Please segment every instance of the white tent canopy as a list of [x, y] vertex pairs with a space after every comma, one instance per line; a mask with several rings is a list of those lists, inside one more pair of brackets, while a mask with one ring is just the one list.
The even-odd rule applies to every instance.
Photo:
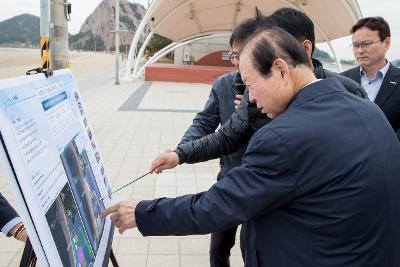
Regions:
[[[143, 32], [148, 23], [151, 29], [150, 35], [156, 33], [175, 41], [170, 50], [173, 51], [174, 45], [178, 46], [182, 42], [188, 42], [192, 36], [196, 38], [222, 33], [230, 32], [238, 25], [246, 19], [255, 17], [257, 8], [264, 15], [269, 15], [279, 8], [286, 7], [296, 8], [307, 14], [314, 22], [316, 37], [316, 42], [328, 42], [333, 53], [336, 58], [336, 54], [331, 45], [330, 41], [344, 36], [349, 35], [349, 30], [361, 16], [360, 10], [356, 0], [154, 0], [148, 10], [141, 22], [133, 39], [128, 59], [127, 68], [127, 72], [128, 76], [132, 75], [137, 76], [138, 63], [134, 60], [141, 58], [144, 48], [136, 56], [135, 53], [139, 37]], [[158, 59], [152, 58], [152, 63]]]

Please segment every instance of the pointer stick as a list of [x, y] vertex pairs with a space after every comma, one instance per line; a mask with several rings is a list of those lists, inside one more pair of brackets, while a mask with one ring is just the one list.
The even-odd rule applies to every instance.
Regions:
[[152, 171], [149, 172], [139, 177], [127, 184], [121, 187], [107, 195], [99, 199], [99, 201], [103, 200], [104, 198], [108, 197], [124, 188], [133, 183], [144, 177], [152, 172]]

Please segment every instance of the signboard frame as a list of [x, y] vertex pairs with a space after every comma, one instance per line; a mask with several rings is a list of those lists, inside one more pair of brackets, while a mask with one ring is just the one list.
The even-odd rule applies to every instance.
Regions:
[[[44, 266], [65, 265], [67, 263], [80, 263], [83, 259], [89, 266], [107, 266], [113, 237], [114, 227], [109, 218], [100, 218], [99, 212], [113, 202], [112, 197], [106, 198], [104, 203], [97, 200], [112, 190], [105, 173], [99, 150], [87, 120], [86, 113], [75, 82], [69, 70], [54, 71], [54, 75], [48, 78], [43, 74], [31, 75], [0, 81], [0, 158], [19, 209], [19, 214], [27, 229], [31, 244], [40, 263]], [[54, 164], [52, 172], [48, 173], [49, 180], [44, 180], [43, 175], [40, 176], [40, 166], [35, 163], [47, 158], [51, 161], [42, 163], [43, 166]], [[36, 132], [52, 133], [47, 136], [53, 136], [54, 140], [40, 139], [32, 133], [25, 134], [24, 128], [32, 129], [36, 127]], [[39, 166], [38, 172], [32, 172], [32, 168]], [[49, 129], [43, 129], [47, 119]], [[48, 181], [52, 181], [55, 186], [47, 186]], [[37, 148], [43, 146], [44, 154]], [[30, 110], [38, 112], [30, 116]], [[42, 183], [42, 187], [35, 187], [37, 183]], [[59, 177], [53, 175], [58, 169]], [[29, 157], [27, 156], [32, 151], [36, 153]], [[24, 93], [31, 93], [32, 96], [28, 97]], [[60, 152], [54, 157], [54, 151]], [[25, 121], [24, 116], [31, 119]], [[45, 152], [52, 152], [45, 156]], [[38, 104], [43, 110], [38, 109]], [[28, 146], [29, 150], [23, 150]], [[66, 247], [68, 251], [63, 253]]]

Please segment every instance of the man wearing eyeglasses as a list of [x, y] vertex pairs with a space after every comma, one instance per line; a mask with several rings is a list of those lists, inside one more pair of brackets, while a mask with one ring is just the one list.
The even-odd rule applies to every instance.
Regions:
[[367, 93], [370, 100], [375, 102], [381, 109], [400, 140], [400, 69], [391, 64], [386, 58], [385, 55], [389, 48], [391, 43], [390, 36], [390, 29], [388, 24], [382, 17], [368, 17], [359, 20], [351, 29], [352, 37], [352, 45], [354, 56], [359, 66], [342, 73], [342, 75], [346, 76], [361, 84]]

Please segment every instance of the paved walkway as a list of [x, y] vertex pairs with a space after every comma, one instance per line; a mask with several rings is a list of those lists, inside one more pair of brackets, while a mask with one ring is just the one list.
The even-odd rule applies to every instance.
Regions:
[[[196, 111], [202, 109], [210, 90], [210, 86], [201, 84], [167, 83], [145, 83], [141, 81], [133, 83], [123, 83], [119, 86], [114, 85], [112, 72], [108, 68], [76, 77], [77, 81], [88, 116], [90, 124], [106, 166], [106, 171], [115, 188], [148, 171], [152, 160], [161, 152], [168, 148], [175, 148], [185, 130], [191, 123]], [[113, 249], [121, 266], [209, 266], [208, 255], [210, 236], [164, 237], [142, 237], [136, 229], [127, 231], [122, 236], [116, 231], [113, 242]], [[215, 182], [218, 171], [218, 160], [192, 165], [182, 165], [174, 170], [158, 175], [150, 175], [131, 186], [117, 193], [118, 199], [123, 200], [131, 197], [149, 199], [161, 196], [171, 197], [206, 190]], [[19, 260], [22, 253], [23, 245], [19, 242], [0, 234], [0, 266], [19, 266]], [[239, 248], [238, 235], [231, 259], [232, 266], [243, 266]], [[0, 191], [13, 203], [13, 198], [3, 174], [0, 174]]]

